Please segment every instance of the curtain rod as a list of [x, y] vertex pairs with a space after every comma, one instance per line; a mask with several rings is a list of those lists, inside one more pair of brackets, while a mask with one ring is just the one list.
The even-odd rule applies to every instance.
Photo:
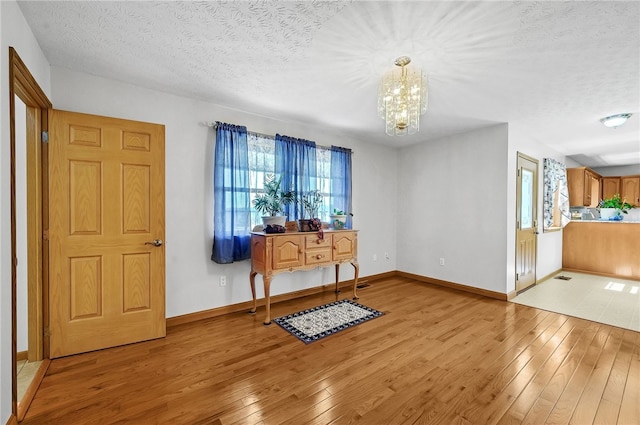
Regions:
[[[271, 139], [275, 139], [275, 136], [251, 131], [247, 130], [247, 134], [251, 134], [255, 136], [259, 136]], [[207, 126], [216, 129], [217, 125], [216, 122], [207, 122]], [[319, 148], [326, 149], [330, 150], [332, 148], [325, 146], [316, 144], [316, 147]], [[354, 152], [352, 149], [351, 151], [352, 155]]]

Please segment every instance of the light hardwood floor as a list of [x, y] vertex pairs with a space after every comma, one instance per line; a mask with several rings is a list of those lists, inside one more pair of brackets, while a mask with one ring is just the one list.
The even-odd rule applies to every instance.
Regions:
[[[383, 316], [306, 346], [276, 325], [262, 326], [263, 308], [255, 316], [238, 313], [169, 328], [166, 338], [54, 360], [22, 424], [316, 424], [578, 424], [602, 423], [632, 425], [640, 423], [640, 333], [524, 306], [399, 278], [375, 282], [359, 291], [360, 303], [385, 312]], [[273, 318], [335, 300], [335, 295], [330, 292], [272, 305]], [[344, 290], [339, 299], [350, 296]]]

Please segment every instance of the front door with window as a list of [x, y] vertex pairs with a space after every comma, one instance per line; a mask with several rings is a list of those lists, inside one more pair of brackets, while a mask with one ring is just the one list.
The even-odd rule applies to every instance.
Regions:
[[517, 202], [516, 211], [517, 215], [516, 224], [516, 244], [516, 291], [520, 291], [536, 283], [536, 260], [538, 225], [537, 212], [538, 174], [538, 161], [518, 152], [517, 167]]
[[164, 126], [83, 114], [51, 110], [49, 119], [50, 139], [49, 145], [50, 265], [50, 354], [52, 358], [165, 336], [165, 255], [163, 243], [165, 222], [164, 189]]

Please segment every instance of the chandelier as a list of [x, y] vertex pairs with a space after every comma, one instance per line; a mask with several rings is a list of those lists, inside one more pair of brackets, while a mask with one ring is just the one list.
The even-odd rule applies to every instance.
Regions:
[[386, 121], [386, 134], [394, 136], [415, 134], [419, 129], [420, 116], [426, 112], [428, 101], [428, 90], [426, 78], [421, 71], [415, 71], [407, 69], [407, 65], [412, 61], [408, 56], [400, 56], [395, 61], [395, 65], [400, 68], [388, 72], [383, 78], [379, 88], [378, 99], [378, 115]]

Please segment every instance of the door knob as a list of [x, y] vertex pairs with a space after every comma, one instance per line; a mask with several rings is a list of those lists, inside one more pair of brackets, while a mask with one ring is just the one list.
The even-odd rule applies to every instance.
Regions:
[[151, 242], [145, 242], [145, 245], [152, 245], [156, 247], [163, 245], [163, 240], [159, 239], [157, 239]]

